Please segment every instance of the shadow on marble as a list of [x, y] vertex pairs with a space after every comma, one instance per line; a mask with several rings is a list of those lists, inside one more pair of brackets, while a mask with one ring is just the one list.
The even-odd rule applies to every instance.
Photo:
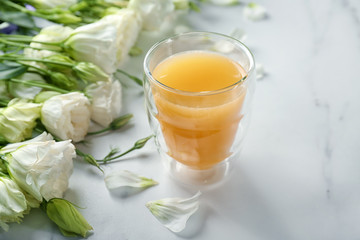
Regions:
[[[292, 239], [292, 237], [287, 235], [285, 230], [287, 226], [282, 224], [280, 215], [275, 212], [271, 204], [261, 192], [256, 187], [252, 182], [250, 176], [238, 165], [228, 181], [223, 184], [225, 186], [203, 193], [203, 198], [212, 210], [212, 214], [208, 216], [222, 219], [228, 223], [228, 227], [234, 232], [234, 230], [239, 232], [239, 235], [246, 232], [255, 238], [250, 239]], [[239, 239], [239, 236], [238, 237], [233, 239]]]
[[[141, 193], [147, 190], [148, 188], [137, 188], [125, 186], [109, 190], [111, 197], [125, 199], [125, 198], [129, 198], [133, 196]], [[152, 187], [148, 187], [150, 188]]]
[[199, 209], [191, 216], [187, 222], [186, 227], [184, 230], [178, 233], [174, 233], [178, 236], [182, 238], [189, 239], [196, 239], [197, 236], [201, 233], [204, 228], [206, 224], [206, 220], [209, 214], [212, 210], [207, 206], [203, 204], [200, 204]]

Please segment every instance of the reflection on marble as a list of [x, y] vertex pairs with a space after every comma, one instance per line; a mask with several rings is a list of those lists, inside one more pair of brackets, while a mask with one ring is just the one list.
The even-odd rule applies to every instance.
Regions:
[[[187, 233], [175, 235], [163, 227], [149, 213], [144, 205], [147, 201], [167, 197], [188, 197], [195, 191], [184, 189], [172, 182], [164, 172], [153, 145], [149, 145], [142, 154], [135, 153], [122, 162], [110, 166], [106, 168], [131, 170], [160, 182], [159, 186], [126, 198], [111, 196], [105, 187], [101, 174], [78, 161], [66, 197], [85, 209], [81, 210], [96, 231], [88, 239], [140, 239], [156, 240], [189, 239], [214, 240], [222, 239], [235, 240], [356, 240], [360, 239], [360, 34], [360, 0], [297, 0], [291, 1], [269, 0], [259, 2], [267, 8], [269, 16], [265, 21], [251, 22], [241, 16], [243, 6], [219, 7], [203, 4], [201, 13], [191, 13], [188, 22], [192, 28], [229, 34], [237, 28], [244, 30], [247, 34], [246, 43], [253, 52], [257, 61], [263, 64], [267, 72], [267, 76], [257, 82], [252, 120], [243, 153], [231, 178], [219, 188], [202, 193], [202, 213], [190, 221], [191, 226], [199, 226]], [[129, 86], [125, 95], [128, 104], [123, 111], [134, 113], [135, 119], [132, 128], [105, 136], [92, 139], [91, 153], [98, 156], [104, 155], [110, 145], [129, 146], [135, 140], [150, 132], [143, 107], [141, 90]], [[64, 239], [40, 211], [35, 211], [20, 225], [12, 224], [9, 233], [0, 233], [0, 239]], [[135, 58], [129, 68], [129, 72], [141, 71], [141, 58]], [[147, 46], [152, 45], [150, 41], [140, 40]], [[201, 218], [202, 224], [193, 223]]]

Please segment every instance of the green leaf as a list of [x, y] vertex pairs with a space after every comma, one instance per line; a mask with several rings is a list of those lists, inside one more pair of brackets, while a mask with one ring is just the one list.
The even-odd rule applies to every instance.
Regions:
[[10, 79], [20, 75], [26, 72], [27, 71], [27, 67], [22, 65], [16, 65], [12, 63], [6, 62], [7, 63], [2, 62], [4, 63], [0, 63], [0, 80], [6, 79]]
[[0, 20], [18, 25], [19, 26], [27, 28], [36, 28], [36, 26], [33, 19], [28, 14], [21, 12], [20, 11], [5, 5], [1, 4], [0, 7]]

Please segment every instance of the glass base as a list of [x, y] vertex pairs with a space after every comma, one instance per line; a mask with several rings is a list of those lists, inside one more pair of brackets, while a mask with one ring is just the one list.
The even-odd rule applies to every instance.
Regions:
[[213, 166], [212, 168], [203, 170], [195, 169], [189, 167], [175, 160], [165, 153], [160, 152], [162, 161], [166, 169], [169, 174], [176, 182], [181, 184], [187, 187], [193, 188], [204, 189], [216, 187], [226, 181], [229, 177], [231, 173], [234, 155], [227, 159]]

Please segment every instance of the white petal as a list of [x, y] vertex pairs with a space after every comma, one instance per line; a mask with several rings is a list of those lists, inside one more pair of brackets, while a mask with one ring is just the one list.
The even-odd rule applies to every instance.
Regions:
[[92, 62], [104, 70], [107, 74], [113, 74], [116, 70], [125, 60], [131, 47], [134, 45], [139, 33], [141, 29], [141, 21], [136, 12], [128, 9], [122, 9], [114, 14], [108, 15], [93, 23], [81, 26], [74, 30], [70, 37], [66, 40], [65, 44], [67, 53], [77, 61], [83, 61]]
[[44, 102], [43, 106], [41, 110], [41, 120], [44, 125], [49, 132], [63, 140], [71, 139], [75, 142], [83, 140], [86, 134], [89, 127], [91, 114], [90, 109], [90, 104], [89, 100], [85, 97], [83, 93], [75, 92], [70, 92], [72, 93], [58, 95], [51, 98]]
[[[9, 90], [11, 94], [15, 97], [19, 98], [32, 99], [41, 91], [41, 88], [39, 87], [30, 86], [25, 84], [19, 83], [14, 83], [10, 81], [9, 84]], [[27, 72], [17, 77], [17, 78], [22, 80], [26, 82], [27, 81], [34, 81], [42, 83], [45, 83], [45, 81], [42, 77], [42, 76], [36, 73]]]
[[218, 5], [234, 5], [239, 3], [239, 0], [211, 0], [211, 3]]
[[102, 126], [106, 127], [116, 118], [120, 116], [122, 105], [122, 90], [121, 85], [119, 81], [115, 81], [111, 82], [99, 82], [89, 85], [86, 89], [87, 95], [91, 97], [91, 119], [96, 122]]
[[198, 192], [193, 197], [185, 199], [179, 198], [167, 198], [159, 200], [147, 202], [146, 206], [157, 219], [166, 227], [170, 230], [174, 232], [179, 232], [183, 230], [189, 217], [197, 211], [199, 207], [199, 203], [198, 199], [201, 194], [202, 193]]
[[241, 42], [245, 42], [246, 38], [247, 40], [247, 35], [245, 31], [241, 29], [237, 28], [229, 35], [232, 37], [240, 41]]
[[264, 68], [263, 64], [259, 63], [257, 63], [256, 66], [256, 79], [258, 79], [258, 80], [263, 78], [266, 74], [265, 68]]
[[23, 215], [28, 208], [27, 203], [25, 196], [21, 191], [19, 187], [15, 182], [10, 179], [6, 177], [0, 177], [0, 227], [7, 231], [9, 228], [6, 222], [20, 222]]
[[154, 30], [158, 30], [164, 22], [166, 18], [174, 11], [174, 5], [172, 0], [130, 0], [129, 5], [128, 3], [128, 8], [133, 10], [137, 12], [141, 16], [143, 24], [143, 29], [152, 31]]
[[57, 198], [62, 197], [68, 186], [68, 180], [72, 172], [73, 166], [72, 160], [76, 155], [74, 145], [68, 140], [66, 141], [56, 142], [52, 139], [47, 141], [39, 142], [29, 142], [23, 145], [12, 152], [5, 156], [8, 163], [8, 169], [17, 184], [23, 189], [39, 201], [41, 201], [44, 197], [47, 201], [52, 198]]
[[12, 143], [5, 146], [6, 147], [1, 148], [0, 153], [3, 154], [14, 151], [18, 148], [29, 143], [42, 142], [50, 140], [53, 140], [53, 138], [50, 133], [43, 132], [43, 133], [34, 138], [31, 139], [26, 141], [16, 143]]
[[104, 180], [107, 188], [110, 189], [115, 189], [121, 187], [130, 187], [141, 188], [145, 188], [158, 184], [157, 182], [151, 179], [144, 177], [138, 175], [129, 171], [125, 170], [117, 170], [119, 171], [114, 171], [106, 174]]
[[244, 9], [244, 15], [246, 18], [250, 20], [255, 21], [261, 20], [265, 18], [267, 13], [266, 9], [262, 6], [258, 4], [254, 3], [249, 3]]

